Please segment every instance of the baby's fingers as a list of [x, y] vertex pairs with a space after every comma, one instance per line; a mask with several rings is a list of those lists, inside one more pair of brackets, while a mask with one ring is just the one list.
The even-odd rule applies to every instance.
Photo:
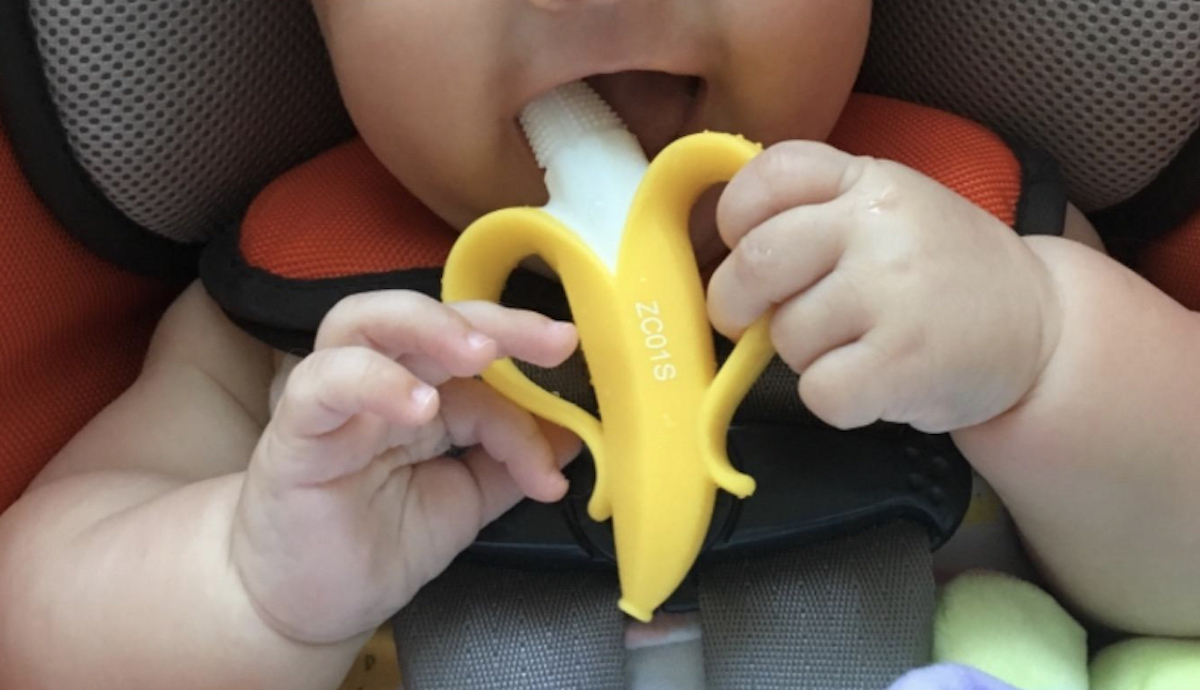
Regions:
[[[415, 582], [418, 586], [434, 577], [457, 555], [471, 543], [482, 528], [509, 510], [523, 498], [523, 493], [503, 464], [496, 462], [481, 446], [475, 446], [458, 459], [443, 456], [420, 463], [412, 468], [411, 482], [407, 487], [410, 498], [403, 502], [405, 512], [399, 523], [401, 530], [401, 552], [411, 554], [409, 567], [413, 569], [406, 578], [399, 578], [399, 582]], [[406, 602], [411, 596], [411, 592], [403, 592], [398, 599]], [[407, 546], [410, 539], [415, 546]]]
[[886, 348], [880, 346], [878, 339], [868, 336], [827, 352], [810, 365], [800, 376], [799, 393], [806, 406], [821, 419], [832, 426], [845, 430], [862, 427], [878, 421], [908, 421], [897, 416], [903, 403], [897, 397], [897, 392], [887, 365]]
[[513, 506], [519, 499], [528, 496], [537, 500], [556, 500], [564, 496], [567, 486], [566, 481], [557, 470], [578, 455], [581, 447], [579, 439], [573, 433], [542, 420], [535, 420], [550, 445], [552, 455], [557, 467], [551, 476], [558, 478], [552, 482], [553, 490], [543, 498], [535, 497], [521, 486], [512, 473], [514, 462], [503, 463], [490, 456], [482, 446], [471, 450], [464, 459], [484, 494], [482, 504], [482, 519], [480, 527], [494, 521]]
[[[410, 491], [423, 499], [419, 501], [410, 501], [409, 505], [424, 512], [410, 520], [404, 520], [404, 528], [420, 533], [422, 545], [432, 544], [432, 551], [422, 555], [425, 562], [444, 565], [471, 542], [480, 529], [500, 517], [529, 493], [519, 486], [511, 471], [511, 464], [502, 463], [490, 456], [483, 446], [474, 446], [460, 459], [440, 457], [419, 464], [414, 469]], [[539, 422], [560, 465], [564, 465], [579, 452], [579, 439], [569, 432], [545, 422]], [[420, 581], [426, 581], [437, 573], [418, 574]]]
[[746, 234], [772, 217], [792, 208], [830, 202], [844, 194], [860, 181], [868, 159], [856, 157], [822, 143], [810, 141], [787, 141], [771, 147], [751, 161], [732, 179], [723, 192], [717, 208], [717, 220], [720, 233], [727, 246], [734, 247]]
[[421, 294], [409, 291], [393, 290], [364, 293], [346, 298], [337, 304], [322, 321], [315, 344], [316, 350], [348, 346], [369, 347], [403, 363], [414, 374], [434, 387], [453, 377], [474, 377], [498, 357], [512, 356], [541, 366], [554, 366], [566, 359], [575, 349], [577, 342], [574, 327], [533, 312], [512, 309], [491, 303], [469, 302], [448, 305]]
[[460, 379], [448, 382], [441, 389], [441, 403], [442, 415], [452, 442], [461, 446], [480, 445], [490, 457], [502, 464], [522, 494], [541, 501], [553, 501], [561, 498], [567, 488], [567, 483], [559, 468], [579, 448], [560, 429], [549, 438], [546, 430], [531, 414], [515, 405], [486, 385], [474, 380]]
[[435, 376], [427, 376], [425, 371], [413, 370], [416, 374], [434, 386], [450, 376], [472, 376], [481, 372], [498, 354], [497, 344], [491, 337], [475, 328], [456, 311], [425, 295], [407, 290], [384, 290], [358, 294], [343, 299], [326, 315], [318, 331], [314, 346], [315, 351], [343, 347], [367, 347], [394, 359], [404, 359], [414, 356], [436, 366], [424, 365], [423, 369], [434, 369]]
[[488, 335], [498, 344], [501, 356], [508, 356], [543, 367], [553, 367], [563, 362], [575, 349], [578, 343], [575, 327], [571, 323], [556, 321], [534, 311], [514, 309], [483, 301], [467, 301], [449, 305], [470, 322], [475, 329]]
[[380, 353], [365, 347], [343, 347], [315, 352], [300, 363], [290, 375], [276, 411], [263, 436], [255, 458], [286, 475], [290, 483], [317, 483], [355, 472], [371, 461], [389, 424], [414, 428], [427, 422], [438, 412], [438, 391], [415, 377], [402, 366]]
[[835, 269], [845, 250], [849, 222], [834, 204], [795, 207], [768, 219], [745, 234], [713, 274], [708, 288], [708, 312], [715, 329], [728, 336], [735, 337], [772, 307], [809, 288]]

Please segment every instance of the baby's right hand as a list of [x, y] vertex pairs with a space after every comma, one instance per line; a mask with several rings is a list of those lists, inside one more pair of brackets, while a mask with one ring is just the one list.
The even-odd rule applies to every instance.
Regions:
[[[479, 529], [526, 496], [546, 502], [561, 498], [567, 487], [559, 468], [579, 451], [579, 441], [570, 433], [534, 418], [475, 378], [495, 359], [510, 356], [542, 366], [557, 366], [575, 350], [575, 327], [536, 314], [483, 303], [443, 304], [412, 291], [382, 291], [350, 297], [331, 310], [319, 329], [314, 352], [295, 367], [251, 460], [232, 535], [231, 560], [259, 614], [275, 630], [293, 639], [313, 644], [340, 641], [376, 627], [406, 603], [473, 540]], [[460, 458], [446, 457], [450, 446], [469, 447]]]

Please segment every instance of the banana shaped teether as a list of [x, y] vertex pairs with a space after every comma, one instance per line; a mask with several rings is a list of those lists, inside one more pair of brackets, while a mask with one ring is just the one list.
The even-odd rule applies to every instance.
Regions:
[[508, 208], [485, 216], [468, 228], [457, 241], [444, 267], [444, 300], [498, 299], [509, 275], [527, 256], [539, 255], [560, 276], [573, 313], [599, 405], [600, 419], [532, 383], [510, 360], [496, 362], [482, 375], [492, 386], [533, 413], [575, 431], [592, 451], [598, 480], [587, 510], [594, 520], [612, 519], [623, 611], [644, 622], [679, 585], [697, 558], [710, 521], [718, 487], [742, 498], [754, 492], [754, 480], [732, 468], [727, 457], [726, 435], [734, 410], [772, 356], [765, 318], [748, 329], [718, 372], [701, 280], [688, 235], [689, 212], [700, 194], [714, 184], [729, 180], [760, 148], [738, 136], [706, 132], [681, 138], [648, 163], [637, 141], [602, 99], [580, 81], [546, 94], [526, 107], [521, 120], [545, 176], [550, 200], [543, 208]]

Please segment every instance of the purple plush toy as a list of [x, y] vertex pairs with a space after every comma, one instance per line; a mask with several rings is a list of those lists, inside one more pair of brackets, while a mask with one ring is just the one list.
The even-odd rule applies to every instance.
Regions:
[[888, 690], [1017, 690], [1012, 686], [1006, 684], [983, 672], [964, 666], [952, 664], [940, 664], [908, 672], [891, 686]]

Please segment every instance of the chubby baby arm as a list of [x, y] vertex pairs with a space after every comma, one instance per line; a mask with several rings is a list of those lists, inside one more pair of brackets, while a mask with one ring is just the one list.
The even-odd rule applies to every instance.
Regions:
[[[772, 338], [782, 358], [801, 375], [799, 394], [817, 415], [845, 429], [881, 420], [911, 424], [928, 432], [950, 431], [972, 463], [1002, 495], [1043, 569], [1069, 600], [1094, 617], [1127, 631], [1200, 635], [1200, 555], [1195, 536], [1200, 519], [1197, 411], [1200, 407], [1200, 363], [1191, 346], [1200, 335], [1197, 318], [1103, 254], [1063, 238], [1019, 238], [999, 221], [923, 175], [896, 164], [855, 157], [814, 142], [790, 142], [767, 150], [730, 183], [721, 200], [717, 223], [732, 253], [712, 277], [709, 312], [717, 328], [732, 336], [773, 307]], [[1086, 235], [1086, 220], [1072, 212], [1067, 235]]]
[[[552, 365], [574, 348], [574, 331], [536, 316], [465, 304], [457, 312], [410, 293], [389, 293], [377, 300], [357, 299], [335, 310], [322, 326], [322, 355], [290, 378], [276, 419], [267, 423], [267, 392], [272, 372], [270, 351], [238, 332], [196, 285], [173, 305], [156, 333], [142, 377], [61, 452], [22, 499], [0, 519], [0, 687], [335, 687], [366, 632], [401, 605], [489, 520], [525, 493], [551, 499], [564, 489], [554, 461], [572, 455], [578, 443], [566, 433], [540, 426], [496, 401], [455, 392], [492, 357], [510, 354]], [[441, 423], [454, 444], [473, 447], [462, 461], [423, 457], [445, 443], [430, 431]], [[341, 366], [353, 377], [400, 382], [401, 391], [343, 385]], [[405, 396], [423, 384], [438, 388], [433, 396]], [[323, 393], [322, 379], [336, 372], [339, 383]], [[303, 548], [329, 558], [302, 557]], [[298, 511], [307, 513], [299, 523], [288, 522]]]
[[1044, 576], [1080, 611], [1096, 621], [1132, 633], [1200, 637], [1200, 375], [1200, 314], [1191, 312], [1128, 269], [1097, 252], [1059, 238], [1030, 238], [1027, 242], [1051, 272], [1059, 296], [1061, 324], [1055, 350], [1031, 391], [1014, 408], [982, 425], [957, 431], [954, 440], [1003, 496]]

